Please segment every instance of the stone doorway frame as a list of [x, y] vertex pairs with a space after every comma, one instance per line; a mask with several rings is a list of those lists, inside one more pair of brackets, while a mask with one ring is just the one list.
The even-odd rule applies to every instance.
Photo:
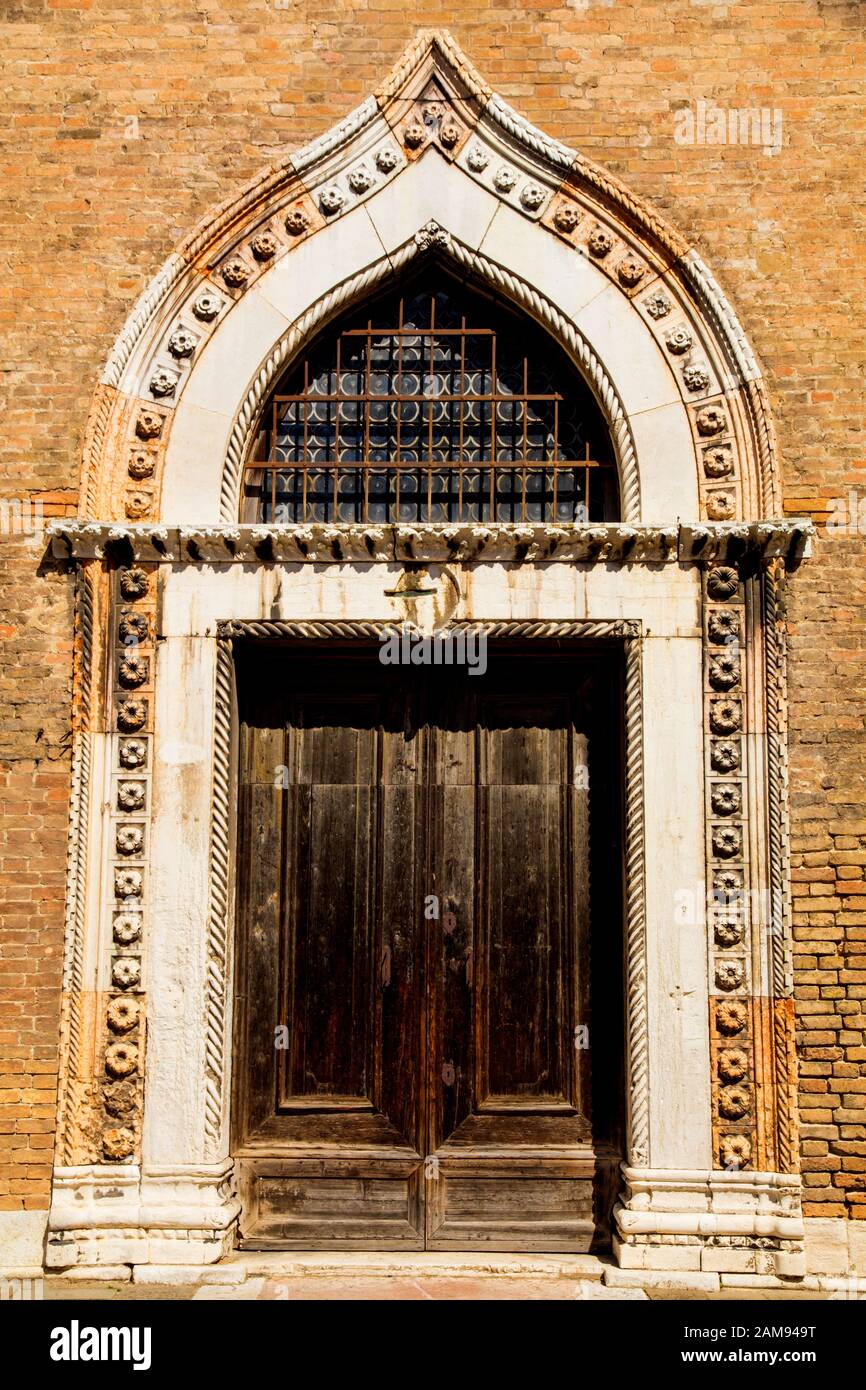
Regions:
[[[227, 1087], [219, 1075], [220, 1024], [228, 1011], [225, 921], [186, 902], [172, 865], [178, 853], [197, 892], [212, 908], [223, 888], [210, 878], [214, 758], [221, 621], [395, 621], [380, 578], [394, 584], [407, 565], [454, 570], [471, 595], [459, 617], [472, 623], [508, 621], [641, 623], [641, 714], [676, 744], [664, 703], [675, 695], [688, 713], [684, 753], [672, 762], [683, 807], [662, 798], [700, 893], [723, 861], [741, 863], [768, 904], [736, 939], [705, 922], [701, 966], [691, 944], [691, 980], [671, 981], [658, 954], [670, 928], [655, 886], [645, 881], [646, 1075], [637, 1052], [631, 1075], [635, 1114], [615, 1248], [624, 1265], [787, 1274], [802, 1272], [793, 1062], [786, 826], [784, 575], [804, 554], [809, 527], [780, 520], [778, 463], [762, 375], [731, 306], [693, 247], [603, 170], [531, 127], [486, 85], [446, 34], [421, 34], [377, 93], [330, 133], [266, 173], [192, 232], [146, 290], [117, 341], [97, 390], [87, 428], [80, 522], [52, 527], [52, 551], [76, 576], [73, 760], [59, 1126], [48, 1251], [50, 1265], [209, 1262], [229, 1251], [236, 1214], [227, 1149], [220, 1145]], [[443, 257], [523, 308], [560, 340], [595, 390], [615, 441], [626, 522], [603, 527], [244, 527], [234, 521], [237, 474], [267, 389], [314, 329], [423, 254]], [[713, 725], [725, 701], [737, 791], [717, 792]], [[658, 1057], [661, 1037], [676, 1041], [686, 1071], [667, 1096]], [[657, 752], [644, 741], [646, 805], [659, 799]], [[135, 937], [118, 904], [140, 895], [147, 945]], [[670, 855], [648, 822], [647, 881]], [[718, 1029], [718, 1001], [734, 1001], [743, 1026], [732, 1036]], [[738, 663], [715, 639], [737, 611]], [[208, 709], [183, 706], [190, 681]], [[671, 1033], [671, 1008], [689, 1037]], [[649, 1095], [645, 1145], [640, 1095]]]

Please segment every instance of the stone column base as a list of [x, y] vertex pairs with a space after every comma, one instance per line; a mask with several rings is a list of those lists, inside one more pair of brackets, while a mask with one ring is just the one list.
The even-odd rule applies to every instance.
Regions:
[[800, 1181], [798, 1176], [759, 1172], [728, 1172], [636, 1169], [623, 1165], [625, 1189], [615, 1208], [614, 1255], [621, 1267], [631, 1269], [701, 1271], [712, 1273], [768, 1274], [789, 1280], [805, 1277], [804, 1228], [800, 1205]]
[[143, 1264], [211, 1264], [232, 1252], [240, 1206], [235, 1196], [231, 1161], [216, 1165], [141, 1170], [138, 1166], [90, 1166], [56, 1169], [48, 1227], [46, 1268], [56, 1270], [79, 1266]]

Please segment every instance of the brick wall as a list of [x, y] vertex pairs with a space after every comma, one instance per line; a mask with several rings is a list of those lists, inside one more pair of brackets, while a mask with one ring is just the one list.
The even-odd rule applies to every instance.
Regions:
[[[100, 0], [7, 0], [0, 23], [7, 78], [0, 100], [0, 165], [13, 194], [2, 203], [0, 496], [35, 496], [64, 511], [77, 484], [80, 441], [91, 391], [115, 335], [139, 291], [192, 222], [278, 154], [320, 133], [369, 93], [409, 40], [416, 21], [448, 27], [487, 80], [531, 120], [607, 164], [691, 237], [732, 298], [767, 369], [780, 436], [789, 510], [827, 517], [832, 499], [866, 484], [862, 386], [864, 343], [861, 160], [865, 121], [859, 88], [866, 51], [866, 7], [857, 0], [743, 0], [733, 3], [572, 0], [571, 4], [429, 3], [416, 15], [400, 0], [336, 0], [326, 8], [296, 0], [153, 0], [145, 7]], [[832, 535], [791, 584], [791, 756], [805, 1170], [811, 1214], [863, 1214], [866, 1143], [862, 953], [866, 938], [864, 672], [866, 581], [859, 535]], [[0, 1204], [46, 1204], [59, 994], [70, 608], [65, 579], [37, 572], [39, 546], [11, 536], [4, 541], [0, 627], [0, 777], [3, 789], [0, 864], [6, 882], [2, 947], [2, 1044], [13, 1078], [1, 1132]], [[675, 143], [675, 111], [703, 99], [724, 108], [767, 107], [783, 114], [783, 149], [771, 157], [750, 146]]]
[[[66, 577], [52, 573], [36, 578], [44, 546], [38, 535], [14, 534], [0, 537], [0, 574], [3, 578], [0, 626], [0, 924], [0, 1211], [45, 1207], [51, 1170], [57, 1081], [59, 998], [62, 963], [66, 833], [69, 787], [68, 745], [68, 706], [70, 693], [71, 615]], [[42, 510], [45, 516], [68, 511], [68, 499], [54, 500]]]

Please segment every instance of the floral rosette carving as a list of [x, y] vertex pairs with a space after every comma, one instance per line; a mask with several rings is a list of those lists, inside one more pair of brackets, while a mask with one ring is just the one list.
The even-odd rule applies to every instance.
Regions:
[[716, 945], [724, 949], [730, 949], [736, 946], [743, 940], [743, 925], [735, 919], [717, 919], [714, 923], [714, 938]]
[[466, 161], [469, 168], [474, 172], [481, 172], [486, 168], [489, 163], [490, 157], [485, 149], [480, 145], [475, 144], [468, 152]]
[[118, 632], [119, 640], [126, 646], [147, 642], [149, 640], [150, 632], [147, 616], [143, 613], [138, 613], [130, 610], [122, 613], [118, 626]]
[[557, 230], [566, 235], [572, 235], [582, 220], [581, 211], [574, 204], [562, 202], [558, 205], [553, 214], [553, 223]]
[[719, 1093], [718, 1106], [721, 1116], [726, 1120], [734, 1121], [742, 1119], [750, 1110], [751, 1100], [749, 1090], [741, 1085], [722, 1088]]
[[231, 258], [222, 268], [221, 272], [223, 280], [230, 288], [237, 289], [243, 288], [249, 279], [250, 271], [244, 261], [238, 258]]
[[168, 351], [177, 359], [189, 358], [195, 350], [197, 339], [189, 330], [181, 327], [175, 330], [170, 336], [167, 343]]
[[122, 945], [128, 945], [139, 939], [141, 935], [141, 913], [125, 912], [115, 917], [113, 924], [113, 937], [116, 942]]
[[427, 133], [423, 124], [416, 119], [411, 121], [404, 127], [403, 136], [404, 144], [409, 148], [414, 150], [419, 148], [425, 144], [427, 137]]
[[720, 1051], [717, 1061], [717, 1072], [721, 1080], [726, 1084], [739, 1082], [746, 1076], [749, 1065], [749, 1055], [743, 1048], [725, 1048]]
[[718, 602], [725, 602], [737, 594], [739, 583], [739, 576], [735, 569], [729, 566], [718, 566], [710, 571], [707, 580], [707, 591], [710, 598]]
[[732, 492], [717, 492], [708, 494], [706, 502], [707, 515], [710, 520], [730, 520], [734, 518], [736, 511], [736, 495]]
[[604, 228], [596, 227], [589, 235], [587, 244], [590, 255], [597, 259], [602, 259], [608, 255], [613, 247], [613, 238]]
[[216, 318], [222, 307], [222, 301], [217, 294], [209, 290], [203, 290], [194, 301], [192, 308], [193, 313], [201, 322], [209, 322]]
[[686, 327], [680, 326], [669, 330], [665, 336], [665, 344], [669, 352], [675, 355], [681, 355], [689, 351], [693, 344], [693, 337]]
[[275, 235], [268, 230], [262, 230], [253, 237], [250, 243], [250, 250], [257, 261], [264, 262], [273, 258], [279, 248], [279, 243]]
[[148, 574], [139, 567], [132, 567], [121, 572], [119, 582], [120, 591], [123, 598], [129, 601], [135, 601], [148, 593]]
[[141, 977], [141, 968], [140, 961], [134, 957], [119, 957], [112, 964], [112, 980], [116, 987], [123, 990], [135, 988], [139, 985]]
[[136, 653], [131, 653], [120, 658], [118, 665], [118, 679], [120, 684], [129, 688], [137, 687], [147, 682], [149, 675], [149, 659]]
[[156, 439], [161, 434], [164, 417], [155, 411], [143, 410], [137, 416], [135, 427], [135, 432], [138, 437], [144, 440]]
[[719, 699], [711, 701], [710, 710], [710, 723], [713, 733], [728, 734], [739, 731], [741, 724], [741, 709], [738, 701], [732, 700]]
[[544, 190], [537, 184], [531, 183], [524, 186], [520, 194], [520, 201], [522, 206], [529, 211], [535, 211], [539, 209], [544, 202], [546, 195]]
[[700, 364], [689, 364], [683, 368], [683, 379], [688, 391], [693, 392], [706, 391], [710, 385], [710, 375], [704, 366]]
[[731, 858], [740, 854], [742, 847], [742, 833], [737, 826], [718, 826], [713, 829], [712, 836], [712, 845], [714, 855], [720, 858]]
[[140, 480], [153, 476], [156, 468], [156, 454], [151, 451], [140, 449], [133, 451], [128, 460], [127, 473], [133, 480]]
[[710, 641], [717, 645], [732, 643], [739, 643], [740, 635], [740, 620], [738, 611], [734, 608], [726, 608], [712, 611], [709, 616], [708, 623], [708, 633]]
[[672, 308], [672, 303], [668, 296], [662, 291], [655, 291], [644, 300], [644, 307], [649, 316], [656, 321], [668, 315]]
[[348, 183], [353, 192], [357, 194], [363, 194], [373, 187], [375, 180], [374, 176], [370, 169], [365, 165], [361, 164], [351, 171], [348, 177]]
[[[746, 1006], [742, 1002], [731, 1000], [721, 1000], [716, 1005], [716, 1021], [719, 1032], [725, 1036], [735, 1036], [744, 1031], [747, 1023], [747, 1013]], [[728, 988], [738, 987], [735, 979]]]
[[177, 374], [165, 368], [157, 368], [150, 377], [149, 388], [153, 395], [159, 397], [166, 397], [174, 395], [178, 384], [179, 378]]
[[752, 1159], [752, 1146], [748, 1136], [736, 1134], [723, 1137], [719, 1144], [719, 1154], [722, 1167], [728, 1170], [736, 1171], [746, 1167]]
[[739, 684], [741, 675], [739, 658], [732, 653], [723, 653], [710, 659], [708, 678], [713, 690], [726, 691], [731, 689]]
[[122, 767], [129, 769], [138, 768], [144, 766], [147, 760], [147, 747], [145, 742], [141, 740], [125, 740], [120, 743], [118, 756]]
[[294, 237], [304, 234], [309, 228], [311, 224], [309, 215], [303, 207], [297, 206], [287, 212], [284, 219], [284, 225], [287, 232]]
[[346, 201], [346, 196], [340, 187], [336, 185], [330, 185], [322, 190], [319, 195], [319, 204], [322, 211], [326, 216], [333, 216], [340, 212]]
[[455, 122], [451, 120], [447, 120], [440, 123], [439, 135], [439, 139], [442, 145], [447, 149], [452, 149], [459, 143], [462, 133], [460, 126]]
[[698, 433], [704, 436], [710, 436], [724, 432], [727, 428], [727, 420], [723, 411], [714, 405], [700, 410], [695, 418]]
[[734, 470], [733, 456], [729, 448], [723, 444], [703, 451], [703, 464], [705, 475], [710, 478], [717, 479], [730, 476]]
[[120, 730], [126, 732], [133, 732], [142, 728], [147, 723], [147, 702], [141, 699], [124, 699], [118, 705], [116, 716], [117, 725]]
[[108, 1006], [107, 1015], [108, 1026], [114, 1033], [126, 1033], [138, 1026], [140, 1015], [139, 1003], [132, 997], [121, 996], [111, 1000]]
[[138, 811], [144, 808], [145, 800], [145, 788], [143, 783], [128, 781], [121, 781], [118, 786], [117, 797], [117, 803], [119, 808], [124, 811]]
[[712, 770], [728, 774], [740, 767], [740, 753], [738, 745], [734, 742], [729, 740], [712, 740], [711, 745], [711, 753], [710, 758]]
[[744, 980], [744, 965], [738, 960], [724, 959], [717, 961], [715, 969], [715, 981], [718, 988], [728, 992], [742, 987]]
[[125, 515], [132, 520], [140, 519], [148, 515], [151, 510], [153, 502], [153, 493], [139, 490], [135, 490], [127, 494], [124, 503]]
[[117, 828], [115, 839], [117, 852], [125, 856], [139, 855], [142, 851], [143, 845], [143, 829], [139, 826], [121, 826]]
[[628, 255], [621, 260], [617, 266], [617, 277], [622, 285], [628, 288], [633, 288], [639, 284], [646, 274], [646, 265], [635, 256]]
[[742, 872], [735, 868], [725, 868], [716, 870], [713, 876], [713, 887], [715, 896], [726, 901], [741, 901], [743, 892], [743, 881]]
[[137, 1071], [138, 1061], [138, 1050], [134, 1043], [128, 1042], [116, 1042], [109, 1045], [106, 1050], [104, 1066], [107, 1074], [116, 1078], [124, 1078]]
[[143, 877], [140, 870], [123, 868], [117, 868], [114, 873], [115, 896], [122, 899], [132, 897], [141, 897], [143, 885]]
[[727, 816], [737, 813], [741, 807], [741, 796], [739, 786], [735, 783], [720, 783], [713, 786], [711, 793], [711, 806], [714, 813], [718, 815]]

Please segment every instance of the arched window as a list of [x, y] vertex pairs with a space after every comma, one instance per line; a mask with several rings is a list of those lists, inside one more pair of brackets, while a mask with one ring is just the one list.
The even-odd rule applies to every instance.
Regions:
[[242, 520], [274, 523], [335, 522], [569, 522], [619, 519], [619, 500], [615, 460], [609, 433], [588, 386], [558, 344], [532, 320], [437, 269], [354, 310], [324, 332], [303, 358], [294, 362], [267, 403], [251, 459], [246, 466]]

